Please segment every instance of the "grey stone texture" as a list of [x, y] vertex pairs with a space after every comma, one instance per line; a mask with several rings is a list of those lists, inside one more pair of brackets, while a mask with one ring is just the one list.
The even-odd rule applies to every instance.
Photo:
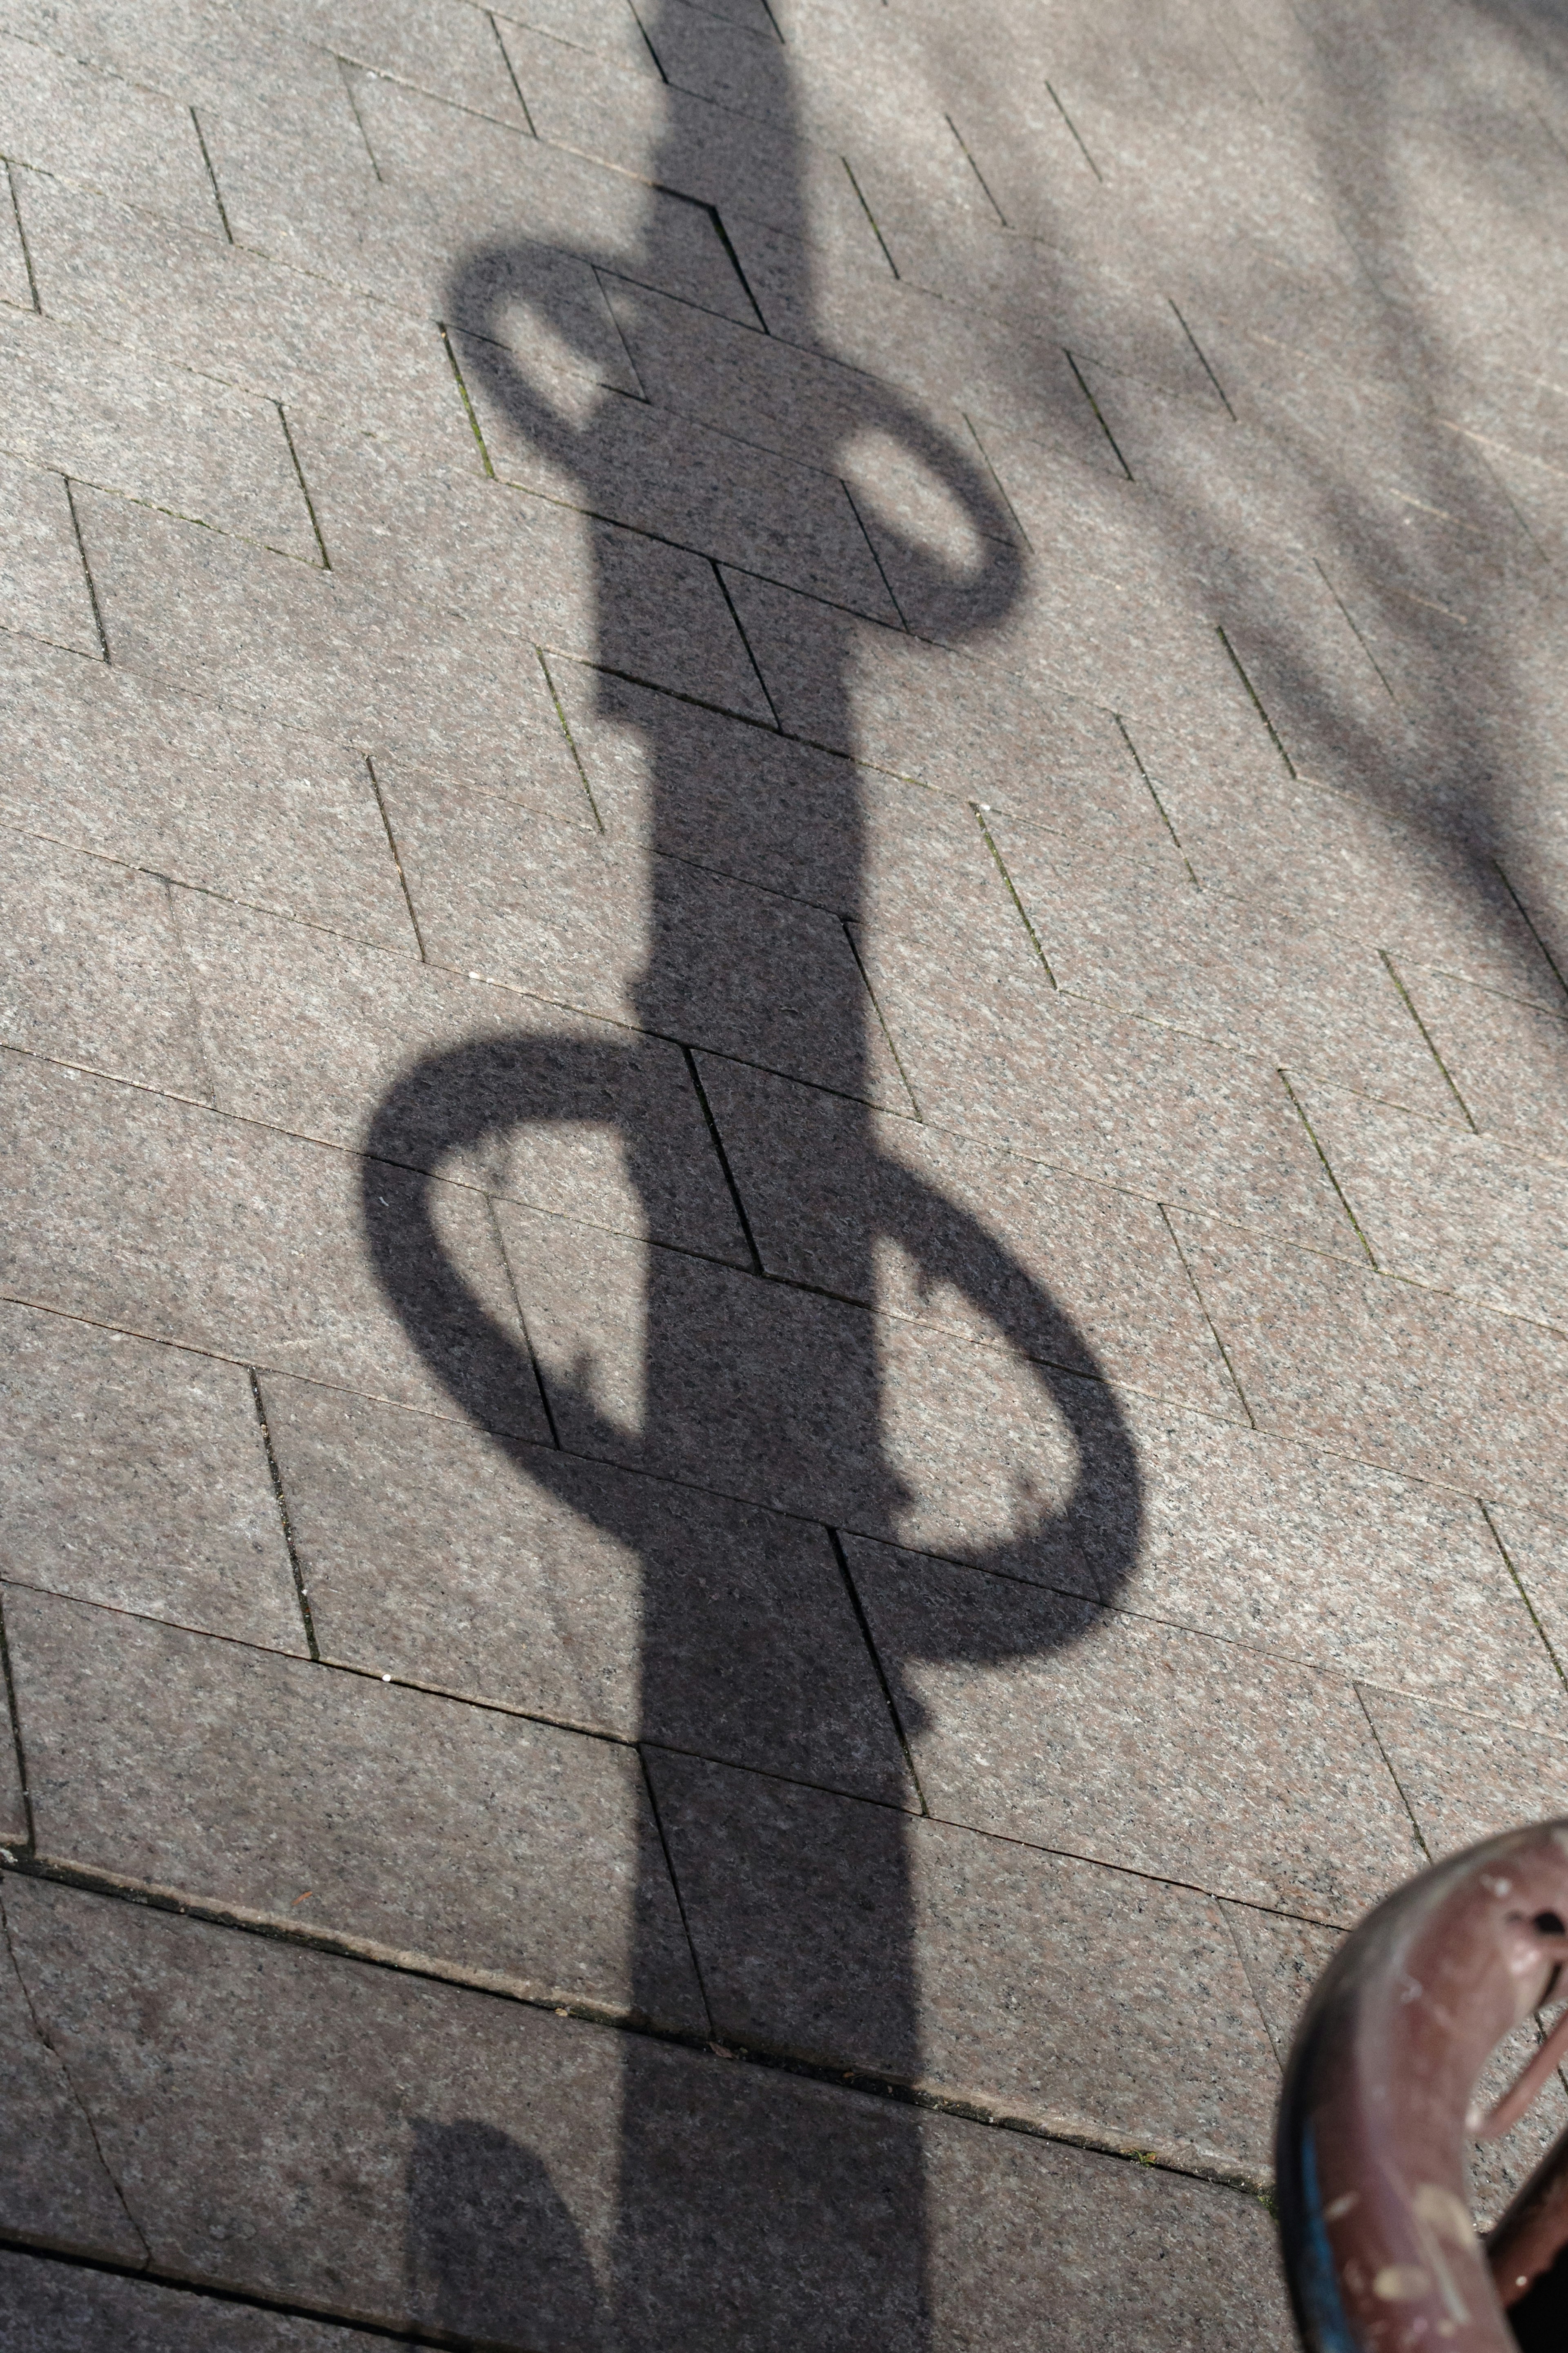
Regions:
[[[19, 2346], [331, 2347], [374, 2329], [536, 2352], [1215, 2352], [1289, 2342], [1265, 2206], [1271, 2111], [1300, 2001], [1340, 1936], [1428, 1857], [1568, 1799], [1568, 892], [1563, 47], [1551, 27], [1451, 0], [1426, 8], [849, 0], [11, 0], [0, 37], [0, 1016], [5, 1708], [0, 1741], [5, 2102], [0, 2335]], [[1484, 2218], [1568, 2110], [1562, 2087], [1471, 2176]]]

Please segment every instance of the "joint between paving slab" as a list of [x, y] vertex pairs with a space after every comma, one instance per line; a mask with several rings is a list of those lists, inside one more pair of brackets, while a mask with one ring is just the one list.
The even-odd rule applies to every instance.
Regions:
[[680, 1050], [751, 1258], [752, 1271], [760, 1278], [767, 1275], [745, 1205], [690, 1046], [682, 1042]]
[[923, 1123], [924, 1115], [911, 1081], [875, 990], [850, 919], [846, 916], [840, 918], [844, 934], [874, 1011], [884, 1039], [910, 1098], [915, 1118]]
[[1134, 480], [1133, 472], [1112, 432], [1094, 395], [1082, 373], [1071, 350], [1063, 345], [1063, 352], [1070, 370], [1105, 438], [1128, 480]]
[[1336, 1174], [1311, 1122], [1285, 1070], [1281, 1067], [1277, 1072], [1289, 1098], [1309, 1136], [1350, 1223], [1373, 1269], [1381, 1271], [1373, 1248]]
[[642, 16], [633, 0], [627, 0], [627, 4], [648, 55], [662, 82], [668, 87], [670, 79]]
[[429, 2353], [470, 2353], [474, 2339], [440, 2331], [434, 2334], [398, 2328], [354, 2312], [294, 2303], [224, 2283], [205, 2280], [146, 2263], [132, 2265], [27, 2236], [0, 2223], [0, 2247], [12, 2254], [108, 2278], [123, 2279], [165, 2288], [198, 2300], [311, 2323], [338, 2326], [383, 2342], [431, 2349]]
[[[772, 334], [766, 318], [757, 300], [717, 205], [708, 204], [700, 207], [708, 213], [711, 225], [739, 284], [754, 315], [757, 327], [764, 335]], [[679, 195], [678, 191], [662, 189], [662, 193]], [[687, 200], [700, 203], [696, 198]]]
[[61, 474], [83, 575], [104, 664], [109, 665], [111, 659], [102, 613], [86, 548], [71, 477]]
[[1492, 1507], [1485, 1497], [1477, 1497], [1479, 1507], [1503, 1562], [1560, 1680], [1568, 1683], [1561, 1662], [1494, 1517]]
[[1185, 337], [1232, 421], [1236, 421], [1237, 414], [1216, 374], [1181, 311], [1172, 297], [1166, 297], [1170, 307]]
[[500, 1225], [495, 1196], [487, 1192], [485, 1197], [492, 1235], [505, 1275], [509, 1293], [518, 1318], [552, 1447], [557, 1451], [561, 1451], [561, 1440], [555, 1416], [536, 1348], [530, 1330]]
[[738, 633], [771, 717], [774, 732], [783, 733], [776, 708], [740, 615], [723, 575], [723, 568], [718, 559], [709, 556], [708, 561]]
[[1471, 1133], [1479, 1133], [1479, 1125], [1455, 1080], [1444, 1060], [1405, 983], [1389, 952], [1380, 949], [1378, 953], [1398, 993], [1445, 1080]]
[[603, 836], [607, 830], [593, 792], [587, 771], [550, 670], [545, 649], [536, 644], [534, 649], [542, 670], [551, 699], [578, 775], [595, 828]]
[[4, 1587], [0, 1584], [0, 1681], [4, 1687], [7, 1725], [13, 1751], [23, 1810], [25, 1831], [24, 1842], [29, 1852], [37, 1850], [36, 1827], [27, 1777], [26, 1754], [4, 1611]]
[[921, 1785], [909, 1737], [898, 1710], [895, 1697], [850, 1567], [839, 1529], [829, 1525], [826, 1531], [843, 1584], [891, 1721], [921, 1816], [929, 1818], [931, 1811]]
[[537, 128], [498, 23], [495, 10], [486, 10], [486, 15], [509, 78], [518, 100], [529, 134], [537, 141], [538, 135]]
[[384, 185], [384, 177], [375, 156], [353, 85], [353, 66], [348, 58], [335, 51], [331, 51], [338, 69], [347, 101], [375, 181]]
[[1298, 780], [1298, 771], [1253, 682], [1224, 627], [1216, 624], [1216, 634], [1270, 738], [1289, 776], [1294, 780]]
[[390, 817], [371, 755], [368, 752], [363, 755], [401, 889], [420, 959], [426, 963], [429, 961]]
[[1520, 896], [1500, 860], [1494, 859], [1492, 863], [1560, 987], [1568, 996], [1568, 983], [1556, 959]]
[[910, 627], [909, 620], [900, 602], [850, 484], [844, 477], [837, 477], [847, 501], [877, 572], [903, 630], [908, 634]]
[[1199, 876], [1186, 854], [1176, 829], [1121, 712], [1111, 709], [1110, 714], [1137, 768], [1143, 784], [1194, 887], [1203, 889]]
[[636, 1748], [640, 1774], [664, 1862], [668, 1881], [677, 1907], [708, 2028], [710, 2042], [717, 2037], [718, 2029], [689, 1914], [658, 1805], [658, 1795], [641, 1743]]
[[1206, 1323], [1249, 1425], [1256, 1430], [1258, 1426], [1230, 1356], [1181, 1243], [1166, 1204], [1162, 1200], [1157, 1205], [1179, 1260]]
[[901, 280], [899, 269], [847, 157], [842, 155], [840, 159], [855, 195], [869, 225], [895, 280]]
[[1321, 561], [1314, 556], [1313, 565], [1364, 657], [1396, 709], [1401, 707], [1392, 684], [1372, 650], [1371, 645], [1356, 622], [1349, 607], [1338, 592]]
[[495, 470], [474, 405], [462, 371], [447, 322], [438, 321], [437, 324], [458, 391], [468, 420], [477, 444], [486, 476], [494, 480]]
[[972, 801], [970, 806], [1000, 876], [1035, 953], [1053, 990], [1060, 987], [1056, 975], [986, 821], [989, 806]]
[[982, 463], [991, 480], [1000, 502], [1005, 509], [1021, 544], [1033, 551], [1033, 543], [984, 445], [973, 418], [967, 411], [960, 410], [959, 414], [974, 444]]
[[4, 164], [12, 214], [22, 255], [33, 309], [36, 313], [42, 314], [43, 311], [33, 259], [21, 212], [17, 190], [15, 167], [8, 157], [0, 158]]
[[246, 1369], [264, 1453], [310, 1660], [320, 1664], [321, 1656], [315, 1630], [305, 1575], [290, 1518], [280, 1467], [272, 1440], [257, 1368], [247, 1365]]
[[293, 1925], [73, 1862], [51, 1861], [0, 1866], [0, 1886], [5, 1873], [71, 1887], [98, 1898], [195, 1919], [224, 1931], [316, 1950], [328, 1956], [551, 2012], [586, 2026], [685, 2049], [700, 2057], [775, 2072], [877, 2099], [1130, 2161], [1260, 2198], [1269, 2193], [1271, 2177], [1185, 2144], [1154, 2145], [1075, 2115], [1024, 2115], [994, 2101], [947, 2092], [927, 2082], [900, 2078], [758, 2041], [743, 2044], [652, 2021], [644, 2013], [613, 2010], [577, 2000], [525, 1993], [487, 1973], [438, 1965], [431, 1956], [395, 1954], [351, 1937]]
[[131, 2232], [142, 2249], [144, 2263], [152, 2255], [147, 2238], [137, 2222], [118, 2178], [108, 2160], [92, 2113], [79, 2091], [66, 2058], [52, 2041], [33, 2001], [32, 1993], [16, 1954], [11, 1926], [4, 1901], [3, 1871], [0, 1871], [0, 1937], [37, 2038], [55, 2060], [93, 2146], [102, 2171], [123, 2214]]
[[1002, 227], [1009, 227], [1005, 214], [982, 173], [973, 154], [951, 116], [944, 114], [944, 120], [978, 185]]
[[1366, 1703], [1360, 1679], [1352, 1679], [1352, 1687], [1374, 1745], [1405, 1810], [1418, 1851], [1429, 1864], [1434, 1860], [1422, 1830], [1415, 1809], [1388, 1754], [1387, 1750]]
[[1103, 183], [1103, 174], [1054, 87], [1047, 80], [1044, 86], [1097, 182]]
[[309, 488], [282, 400], [274, 398], [273, 404], [276, 408], [290, 459], [307, 510], [321, 557], [321, 568], [329, 573], [332, 569], [322, 534], [315, 504]]
[[232, 228], [224, 201], [213, 162], [195, 107], [192, 104], [188, 111], [207, 176], [211, 191], [226, 240], [232, 246], [235, 242]]

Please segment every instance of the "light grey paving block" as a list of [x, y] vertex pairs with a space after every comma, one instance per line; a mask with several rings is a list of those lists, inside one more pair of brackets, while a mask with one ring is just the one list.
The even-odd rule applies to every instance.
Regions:
[[99, 193], [43, 173], [17, 171], [14, 184], [44, 307], [51, 314], [138, 353], [157, 368], [189, 367], [290, 404], [328, 403], [336, 416], [461, 466], [480, 463], [472, 431], [437, 323], [238, 246], [214, 241]]
[[630, 1747], [321, 1666], [13, 1587], [6, 1598], [6, 1625], [39, 1852], [282, 1922], [301, 1921], [398, 1956], [444, 1962], [537, 2000], [574, 2000], [701, 2031], [703, 2009], [637, 1757]]
[[22, 631], [100, 661], [102, 648], [65, 482], [59, 475], [0, 456], [0, 512], [5, 520], [0, 537], [0, 606], [6, 631]]
[[1432, 1123], [1336, 1090], [1309, 1088], [1302, 1094], [1307, 1117], [1380, 1267], [1391, 1273], [1537, 1322], [1568, 1323], [1568, 1294], [1562, 1279], [1560, 1238], [1568, 1204], [1568, 1166], [1527, 1155], [1511, 1142]]
[[1529, 1149], [1561, 1155], [1568, 1148], [1568, 1119], [1564, 1115], [1563, 1077], [1568, 1071], [1568, 1021], [1547, 1008], [1498, 991], [1474, 987], [1444, 972], [1408, 966], [1404, 972], [1413, 1000], [1467, 1108], [1479, 1131], [1514, 1139]]
[[305, 1651], [305, 1637], [250, 1382], [239, 1367], [66, 1318], [9, 1305], [0, 1309], [5, 1335], [5, 1435], [3, 1453], [7, 1575], [19, 1583], [294, 1652]]
[[520, 827], [515, 797], [416, 775], [390, 764], [377, 769], [420, 929], [431, 959], [484, 974], [617, 1021], [630, 1021], [884, 1101], [908, 1100], [841, 923], [828, 913], [666, 858], [650, 861], [582, 828], [536, 820]]
[[[952, 1827], [658, 1750], [648, 1761], [687, 1918], [720, 2035], [900, 2079], [1058, 2130], [1081, 2130], [1200, 2162], [1267, 2169], [1275, 2086], [1274, 2060], [1224, 1921], [1209, 1898]], [[886, 1968], [889, 1928], [907, 1919], [913, 1987]]]
[[526, 136], [518, 129], [469, 115], [393, 80], [362, 75], [354, 80], [354, 105], [380, 178], [357, 166], [328, 170], [318, 148], [219, 119], [204, 124], [230, 222], [238, 241], [348, 284], [492, 335], [516, 297], [526, 319], [512, 325], [532, 342], [525, 313], [537, 309], [550, 323], [552, 351], [589, 350], [598, 375], [607, 357], [620, 383], [626, 357], [590, 277], [590, 265], [601, 263], [733, 318], [755, 323], [753, 304], [707, 212], [578, 154]]
[[160, 879], [44, 841], [0, 830], [0, 882], [10, 916], [0, 948], [0, 1036], [10, 1045], [203, 1099], [210, 1095], [166, 886]]
[[[633, 2353], [677, 2341], [708, 2351], [755, 2337], [892, 2348], [917, 2325], [921, 2238], [929, 2237], [936, 2353], [969, 2353], [978, 2324], [1003, 2353], [1144, 2344], [1152, 2326], [1183, 2353], [1289, 2344], [1268, 2216], [1256, 2200], [1192, 2180], [641, 2041], [488, 1998], [29, 1882], [10, 1905], [29, 1984], [73, 2064], [79, 2058], [98, 2125], [163, 2266], [307, 2305], [527, 2346], [546, 2327], [563, 2343], [593, 2342], [609, 2308]], [[300, 2018], [312, 2021], [312, 2066], [299, 2065]]]
[[179, 920], [201, 1008], [221, 1109], [353, 1149], [368, 1145], [383, 1156], [583, 1219], [749, 1263], [749, 1252], [680, 1049], [431, 966], [195, 893], [179, 894]]
[[1321, 1250], [1363, 1255], [1305, 1127], [1271, 1071], [1177, 1031], [1090, 1006], [1021, 974], [979, 972], [942, 936], [907, 934], [867, 942], [868, 974], [921, 1113], [934, 1124], [1052, 1166], [1170, 1202], [1211, 1201], [1225, 1214], [1301, 1235]]
[[1440, 1293], [1184, 1213], [1176, 1219], [1177, 1235], [1254, 1416], [1264, 1430], [1326, 1442], [1335, 1451], [1504, 1501], [1559, 1507], [1562, 1500], [1562, 1379], [1568, 1344], [1559, 1333]]
[[772, 724], [765, 696], [711, 566], [706, 559], [506, 485], [430, 465], [411, 465], [388, 443], [339, 434], [313, 417], [301, 424], [300, 443], [316, 508], [337, 570], [348, 580], [395, 604], [415, 596], [434, 611], [470, 621], [489, 637], [500, 664], [508, 640], [558, 649]]
[[91, 2353], [92, 2347], [112, 2343], [124, 2353], [360, 2353], [377, 2341], [364, 2333], [144, 2281], [6, 2250], [0, 2253], [0, 2323], [16, 2353]]
[[224, 232], [189, 107], [115, 74], [100, 72], [35, 41], [0, 35], [0, 146], [10, 160], [77, 178], [175, 219], [216, 238]]
[[97, 337], [47, 317], [0, 310], [0, 398], [5, 402], [4, 445], [15, 456], [264, 543], [314, 565], [320, 561], [314, 532], [276, 403], [142, 357], [129, 356]]
[[1062, 988], [1094, 1001], [1171, 1023], [1241, 1051], [1255, 1053], [1457, 1122], [1460, 1115], [1441, 1071], [1373, 944], [1319, 928], [1258, 902], [1184, 889], [1167, 869], [1110, 868], [1086, 850], [1069, 852], [1041, 833], [999, 818], [995, 829], [998, 846], [1051, 968]]
[[505, 119], [521, 119], [516, 91], [485, 11], [458, 0], [332, 0], [324, 7], [315, 0], [278, 0], [274, 14], [302, 39], [323, 44], [338, 56], [360, 61], [392, 77], [436, 91], [459, 104]]
[[81, 491], [83, 522], [113, 658], [136, 669], [358, 745], [404, 744], [417, 757], [462, 759], [498, 777], [558, 774], [568, 795], [576, 785], [571, 760], [531, 649], [486, 626], [427, 606], [377, 598], [341, 578], [95, 491]]
[[501, 1449], [479, 1433], [268, 1376], [263, 1392], [323, 1655], [630, 1739], [641, 1735], [896, 1804], [910, 1802], [902, 1753], [837, 1567], [821, 1529], [535, 1448]]
[[1124, 1497], [1111, 1495], [1099, 1538], [1092, 1503], [1084, 1509], [1085, 1551], [1125, 1580], [1104, 1594], [1140, 1612], [1245, 1645], [1442, 1700], [1479, 1714], [1568, 1731], [1562, 1681], [1477, 1502], [1443, 1487], [1405, 1479], [1319, 1447], [1291, 1445], [1275, 1434], [1229, 1427], [1127, 1397], [1121, 1405], [1138, 1472], [1136, 1548], [1128, 1563]]
[[512, 5], [496, 15], [567, 44], [601, 56], [630, 70], [642, 72], [657, 80], [661, 73], [640, 22], [626, 0], [513, 0]]
[[1108, 1487], [1131, 1476], [1117, 1411], [1103, 1385], [1029, 1362], [1005, 1346], [978, 1346], [939, 1330], [891, 1319], [708, 1262], [549, 1219], [503, 1201], [497, 1212], [561, 1440], [567, 1449], [875, 1535], [897, 1534], [916, 1546], [1003, 1564], [1020, 1576], [1097, 1590], [1082, 1554], [1078, 1508], [1086, 1461], [1100, 1464]]
[[[467, 1187], [433, 1184], [384, 1164], [363, 1164], [348, 1155], [119, 1084], [10, 1054], [5, 1055], [15, 1227], [0, 1271], [4, 1291], [36, 1305], [235, 1358], [451, 1411], [449, 1381], [467, 1382], [489, 1422], [542, 1437], [545, 1424], [527, 1358], [512, 1355], [521, 1339], [484, 1201]], [[383, 1212], [384, 1246], [395, 1264], [405, 1236], [412, 1262], [400, 1314], [390, 1306], [370, 1262], [363, 1219]], [[436, 1271], [421, 1256], [434, 1234], [441, 1255]]]
[[262, 722], [137, 678], [133, 674], [18, 638], [0, 637], [0, 670], [9, 723], [0, 754], [0, 807], [8, 824], [121, 861], [343, 929], [416, 955], [417, 946], [369, 772], [362, 758], [319, 735]]
[[702, 1080], [767, 1271], [878, 1305], [881, 1312], [984, 1339], [1005, 1334], [1027, 1354], [1132, 1388], [1161, 1392], [1237, 1419], [1243, 1409], [1156, 1205], [967, 1142], [742, 1065], [702, 1057]]
[[4, 2084], [8, 2126], [0, 2168], [0, 2214], [7, 2230], [44, 2244], [134, 2265], [145, 2261], [145, 2249], [116, 2190], [59, 2055], [43, 2036], [12, 1958], [5, 1897], [18, 1883], [9, 1876], [0, 1885], [0, 2075]]
[[7, 164], [0, 172], [0, 300], [26, 311], [35, 309], [35, 290], [17, 212], [17, 181], [24, 175]]
[[1420, 1861], [1404, 1809], [1348, 1683], [1281, 1661], [1246, 1654], [1244, 1681], [1235, 1646], [971, 1570], [854, 1543], [850, 1558], [931, 1812], [972, 1827], [1342, 1925], [1409, 1873]]

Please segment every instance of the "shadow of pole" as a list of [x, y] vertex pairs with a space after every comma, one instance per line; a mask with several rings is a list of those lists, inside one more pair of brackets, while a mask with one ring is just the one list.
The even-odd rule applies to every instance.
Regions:
[[[914, 2353], [928, 2340], [921, 2126], [911, 2105], [821, 2095], [780, 2105], [778, 2076], [756, 2068], [721, 2068], [699, 2097], [662, 2042], [626, 2037], [616, 2272], [592, 2316], [573, 2268], [573, 2324], [535, 2327], [501, 2284], [481, 2296], [458, 2280], [468, 2266], [521, 2263], [516, 2218], [487, 2232], [485, 2168], [468, 2143], [421, 2142], [410, 2211], [411, 2265], [424, 2320], [464, 2333], [471, 2313], [501, 2314], [512, 2342], [682, 2348], [809, 2348]], [[529, 1425], [537, 1373], [514, 1336], [475, 1297], [437, 1231], [428, 1188], [381, 1198], [374, 1162], [405, 1159], [411, 1132], [448, 1152], [496, 1145], [530, 1124], [596, 1118], [646, 1050], [637, 1040], [589, 1045], [576, 1037], [485, 1039], [427, 1057], [401, 1078], [370, 1121], [363, 1214], [378, 1277], [434, 1376], [526, 1475], [585, 1510], [583, 1461], [626, 1461], [630, 1437], [569, 1378], [546, 1381], [561, 1451], [506, 1436]], [[1065, 1538], [1091, 1559], [1103, 1595], [1121, 1582], [1138, 1540], [1139, 1476], [1128, 1430], [1108, 1387], [1039, 1364], [1041, 1329], [1060, 1335], [1062, 1362], [1093, 1366], [1088, 1345], [1018, 1263], [974, 1220], [921, 1180], [881, 1157], [865, 1100], [842, 1105], [837, 1188], [889, 1204], [888, 1232], [928, 1278], [955, 1283], [995, 1331], [1034, 1358], [1044, 1412], [1068, 1429], [1079, 1462], [1068, 1500], [1033, 1506], [1006, 1539], [972, 1550], [972, 1566], [1047, 1581]], [[742, 1440], [765, 1458], [781, 1403], [757, 1314], [799, 1293], [737, 1271], [725, 1296], [765, 1303], [725, 1321], [708, 1290], [699, 1316], [688, 1257], [653, 1247], [647, 1253], [645, 1417], [634, 1453], [647, 1466], [690, 1456], [692, 1432], [751, 1414]], [[778, 1357], [791, 1429], [821, 1461], [867, 1464], [854, 1535], [895, 1541], [908, 1492], [889, 1459], [875, 1359]], [[867, 1803], [863, 1879], [877, 1899], [869, 1936], [881, 1979], [877, 2073], [910, 2080], [921, 2072], [906, 1814]], [[498, 338], [477, 345], [485, 400], [572, 476], [589, 513], [614, 513], [616, 396], [605, 394], [584, 423], [563, 418], [530, 382]], [[661, 1546], [614, 1516], [626, 1482], [605, 1480], [603, 1527], [642, 1554], [641, 1723], [658, 1736], [675, 1683], [692, 1715], [691, 1579], [677, 1535]], [[665, 968], [682, 927], [663, 918], [673, 860], [661, 856], [661, 810], [679, 799], [684, 707], [649, 694], [642, 727], [655, 798], [648, 881], [652, 953], [635, 996], [647, 1030], [658, 1030], [683, 976]], [[886, 389], [863, 376], [864, 418], [939, 479], [973, 526], [994, 542], [1006, 535], [993, 489], [970, 459]], [[973, 628], [996, 620], [1013, 591], [990, 570], [948, 566], [906, 537], [897, 556]], [[848, 962], [832, 1019], [861, 1077], [844, 1094], [867, 1098], [868, 995]], [[511, 276], [502, 251], [473, 255], [449, 309], [477, 328]], [[837, 632], [813, 691], [847, 710], [858, 621], [826, 607]], [[973, 1641], [943, 1624], [942, 1659], [1007, 1657], [1005, 1610], [977, 1605]], [[627, 620], [601, 575], [598, 657], [605, 672], [635, 671]], [[622, 1137], [632, 1187], [650, 1204], [658, 1192], [658, 1140], [628, 1124]], [[742, 943], [753, 994], [786, 996], [795, 975], [767, 968], [768, 944]], [[845, 762], [836, 831], [865, 849], [856, 768]], [[647, 249], [616, 270], [659, 283], [658, 202], [652, 203]], [[682, 164], [674, 134], [648, 178], [679, 188]], [[846, 1292], [872, 1298], [871, 1232]], [[819, 465], [838, 471], [843, 419], [824, 433]], [[778, 46], [774, 121], [787, 118], [786, 51]], [[530, 1270], [515, 1270], [526, 1314]], [[775, 1890], [781, 1923], [795, 1898]]]

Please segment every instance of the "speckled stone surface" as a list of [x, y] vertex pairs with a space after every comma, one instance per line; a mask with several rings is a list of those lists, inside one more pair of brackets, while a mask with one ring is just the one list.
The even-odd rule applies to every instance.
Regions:
[[[1565, 694], [1568, 52], [1552, 28], [1468, 0], [1259, 0], [1244, 9], [938, 0], [13, 0], [0, 35], [0, 1318], [5, 1562], [0, 1889], [27, 1998], [1, 2039], [30, 2133], [0, 2215], [0, 2334], [21, 2348], [329, 2348], [368, 2327], [531, 2353], [1227, 2353], [1289, 2342], [1266, 2208], [1272, 2106], [1298, 2002], [1358, 1913], [1436, 1853], [1567, 1799], [1568, 699]], [[1559, 2094], [1472, 2175], [1488, 2215], [1563, 2109]]]

